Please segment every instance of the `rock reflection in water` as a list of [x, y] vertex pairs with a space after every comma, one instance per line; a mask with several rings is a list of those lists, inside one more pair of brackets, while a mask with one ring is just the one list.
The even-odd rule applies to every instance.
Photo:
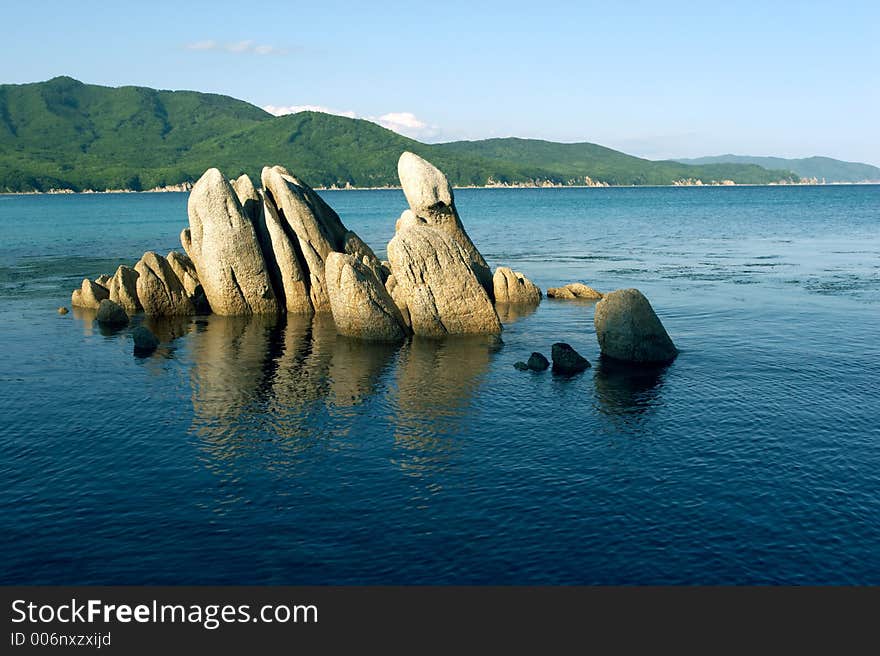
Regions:
[[535, 313], [539, 306], [535, 304], [523, 304], [503, 303], [499, 302], [494, 305], [502, 324], [506, 325], [528, 317]]
[[477, 392], [488, 369], [492, 353], [500, 348], [501, 343], [498, 337], [490, 336], [452, 337], [436, 340], [414, 337], [402, 350], [398, 372], [397, 425], [395, 431], [395, 444], [401, 451], [396, 463], [408, 473], [416, 476], [445, 467], [459, 440], [467, 438], [467, 433], [461, 430], [470, 406], [478, 396]]
[[594, 380], [600, 411], [614, 420], [619, 420], [626, 424], [640, 421], [646, 413], [651, 412], [662, 403], [661, 391], [668, 366], [640, 366], [618, 362], [605, 358], [600, 358], [595, 367]]

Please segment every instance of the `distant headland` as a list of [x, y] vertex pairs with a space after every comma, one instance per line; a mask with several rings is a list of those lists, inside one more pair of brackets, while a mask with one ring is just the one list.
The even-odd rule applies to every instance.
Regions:
[[750, 162], [685, 163], [642, 159], [591, 143], [559, 143], [515, 137], [425, 145], [365, 120], [308, 111], [277, 117], [249, 103], [226, 96], [188, 91], [167, 91], [131, 86], [115, 88], [86, 84], [69, 77], [57, 77], [45, 82], [0, 86], [0, 193], [40, 192], [187, 191], [209, 166], [218, 166], [231, 175], [258, 177], [264, 161], [284, 162], [316, 189], [395, 188], [397, 156], [407, 150], [431, 159], [444, 169], [454, 187], [515, 187], [778, 184], [820, 182], [791, 168], [769, 168]]

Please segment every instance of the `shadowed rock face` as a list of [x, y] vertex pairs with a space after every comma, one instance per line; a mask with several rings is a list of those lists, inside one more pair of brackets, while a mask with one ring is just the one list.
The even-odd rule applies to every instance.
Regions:
[[197, 272], [191, 259], [187, 255], [174, 251], [170, 251], [166, 257], [169, 264], [181, 282], [188, 295], [192, 296], [196, 294], [200, 285]]
[[260, 212], [262, 211], [262, 201], [250, 178], [245, 173], [231, 183], [234, 191], [242, 206], [244, 214], [255, 224], [259, 219]]
[[313, 309], [308, 286], [308, 277], [296, 237], [279, 212], [273, 201], [264, 195], [262, 211], [259, 216], [256, 225], [258, 237], [276, 293], [288, 312], [294, 314], [311, 314]]
[[442, 231], [423, 225], [412, 225], [403, 227], [388, 244], [388, 253], [396, 285], [392, 291], [395, 301], [403, 305], [415, 335], [435, 337], [459, 334], [500, 334], [501, 323], [488, 295], [471, 270], [467, 256], [457, 242]]
[[109, 298], [109, 290], [97, 283], [88, 279], [84, 279], [81, 285], [80, 289], [74, 290], [71, 297], [71, 303], [73, 306], [92, 309], [98, 309], [101, 301], [105, 299]]
[[678, 352], [671, 339], [647, 299], [639, 290], [630, 288], [607, 293], [596, 306], [594, 321], [597, 338], [603, 356], [626, 362], [649, 364], [658, 364], [672, 361]]
[[181, 234], [182, 245], [193, 262], [198, 273], [198, 278], [213, 311], [221, 315], [241, 315], [275, 313], [279, 308], [253, 223], [245, 213], [232, 187], [217, 169], [209, 169], [194, 186], [189, 198], [188, 209], [190, 228]]
[[536, 305], [540, 303], [542, 296], [542, 291], [520, 272], [515, 272], [508, 267], [498, 267], [493, 277], [494, 293], [494, 298], [497, 303], [504, 303], [530, 305]]
[[455, 206], [453, 192], [445, 175], [437, 168], [422, 158], [410, 152], [404, 152], [398, 160], [398, 174], [402, 188], [412, 213], [426, 224], [439, 230], [453, 238], [461, 247], [466, 255], [468, 263], [477, 279], [491, 298], [493, 294], [492, 274], [484, 258], [479, 252], [464, 229]]
[[190, 315], [195, 313], [194, 307], [182, 284], [165, 258], [153, 252], [147, 252], [135, 266], [135, 271], [139, 274], [136, 281], [137, 295], [146, 315], [173, 316]]
[[354, 256], [334, 252], [329, 254], [325, 268], [332, 312], [338, 333], [344, 335], [372, 341], [396, 342], [404, 339], [407, 334], [403, 318], [394, 301], [371, 269]]
[[132, 314], [139, 312], [143, 309], [137, 295], [137, 279], [139, 276], [138, 272], [128, 266], [120, 265], [110, 282], [109, 293], [109, 299], [120, 305], [127, 313]]

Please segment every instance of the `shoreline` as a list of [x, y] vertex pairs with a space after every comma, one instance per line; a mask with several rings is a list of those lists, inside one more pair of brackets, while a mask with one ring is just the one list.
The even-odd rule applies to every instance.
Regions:
[[[644, 185], [613, 185], [609, 184], [575, 185], [547, 184], [476, 185], [452, 186], [454, 190], [473, 189], [586, 189], [656, 188], [707, 188], [730, 187], [820, 187], [843, 186], [863, 186], [880, 185], [879, 181], [841, 182], [763, 183], [745, 183], [723, 184], [719, 183]], [[146, 190], [116, 189], [75, 191], [71, 189], [53, 189], [45, 191], [0, 192], [0, 196], [61, 195], [96, 195], [129, 194], [180, 193], [188, 193], [193, 185], [187, 183], [164, 188], [157, 188]], [[345, 187], [327, 187], [317, 186], [312, 188], [317, 191], [347, 191], [401, 190], [401, 186]]]

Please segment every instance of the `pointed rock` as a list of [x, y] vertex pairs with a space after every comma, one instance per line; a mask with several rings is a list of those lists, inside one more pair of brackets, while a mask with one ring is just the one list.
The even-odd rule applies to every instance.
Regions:
[[508, 267], [498, 267], [493, 277], [494, 293], [495, 301], [499, 303], [524, 304], [535, 305], [540, 303], [542, 296], [542, 291], [520, 272], [515, 272]]
[[563, 343], [554, 343], [551, 348], [551, 353], [553, 372], [558, 374], [571, 375], [585, 370], [591, 367], [590, 363], [572, 348], [569, 344]]
[[109, 289], [109, 283], [111, 279], [111, 276], [103, 274], [94, 280], [96, 283], [101, 286]]
[[453, 192], [445, 175], [436, 167], [424, 159], [410, 152], [404, 152], [398, 160], [398, 174], [404, 194], [412, 212], [417, 218], [452, 237], [466, 253], [469, 265], [480, 283], [491, 298], [493, 290], [492, 274], [485, 260], [473, 243], [464, 228], [455, 206]]
[[145, 314], [157, 316], [172, 316], [191, 315], [195, 313], [194, 307], [185, 289], [167, 260], [163, 257], [153, 252], [147, 252], [135, 266], [135, 270], [138, 274], [136, 283], [137, 295]]
[[71, 304], [78, 307], [98, 309], [101, 301], [105, 299], [109, 298], [109, 290], [97, 283], [88, 279], [84, 279], [80, 288], [73, 292], [71, 298]]
[[440, 337], [450, 334], [499, 334], [502, 329], [498, 316], [485, 290], [480, 284], [470, 267], [469, 258], [457, 241], [444, 232], [427, 226], [408, 226], [399, 231], [387, 246], [395, 283], [393, 290], [394, 298], [399, 307], [402, 303], [407, 311], [413, 332], [417, 335]]
[[239, 178], [235, 179], [231, 184], [242, 207], [244, 213], [255, 225], [259, 218], [260, 213], [262, 210], [262, 200], [251, 180], [246, 174], [242, 174]]
[[594, 320], [597, 338], [602, 355], [617, 360], [636, 363], [655, 364], [670, 362], [677, 356], [678, 352], [667, 332], [646, 297], [638, 289], [630, 288], [607, 293], [596, 306]]
[[120, 265], [110, 282], [109, 295], [110, 299], [121, 306], [127, 313], [132, 314], [139, 312], [143, 309], [137, 295], [137, 279], [140, 275], [132, 268], [124, 265]]
[[199, 280], [212, 310], [219, 315], [239, 315], [275, 313], [279, 308], [253, 222], [246, 215], [232, 187], [215, 167], [207, 171], [194, 186], [188, 201], [189, 228], [182, 233], [181, 242], [196, 268]]
[[273, 201], [267, 195], [263, 200], [263, 208], [256, 224], [258, 237], [263, 251], [274, 287], [278, 292], [279, 302], [283, 302], [287, 312], [295, 314], [311, 314], [313, 309], [308, 287], [308, 277], [304, 269], [295, 233], [286, 228], [286, 223], [281, 217]]
[[352, 255], [333, 252], [328, 255], [325, 268], [332, 313], [338, 334], [374, 341], [394, 342], [404, 339], [407, 334], [403, 319], [397, 307], [383, 285], [369, 267]]

